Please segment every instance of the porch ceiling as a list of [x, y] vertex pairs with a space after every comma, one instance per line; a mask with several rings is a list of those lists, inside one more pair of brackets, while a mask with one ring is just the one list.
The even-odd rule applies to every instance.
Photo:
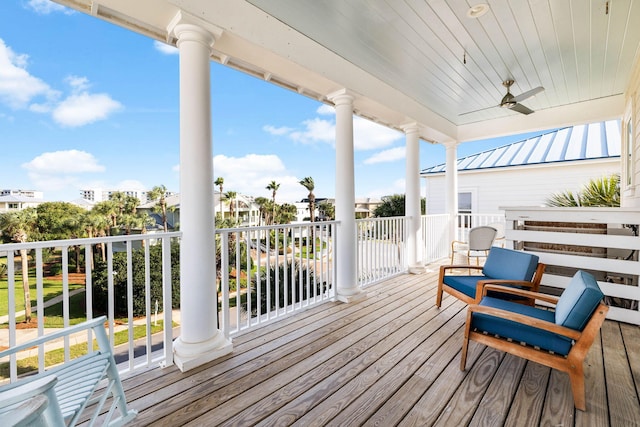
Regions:
[[[629, 0], [556, 1], [550, 0], [486, 0], [490, 7], [487, 13], [476, 19], [467, 17], [468, 8], [482, 0], [362, 0], [336, 1], [295, 0], [160, 0], [54, 0], [61, 3], [171, 44], [176, 43], [167, 29], [179, 10], [206, 26], [224, 31], [216, 42], [212, 59], [322, 101], [332, 92], [345, 88], [354, 92], [356, 113], [395, 128], [416, 121], [422, 126], [421, 137], [435, 142], [464, 141], [512, 133], [605, 120], [622, 116], [623, 96], [633, 70], [637, 67], [640, 42], [640, 2]], [[512, 92], [515, 96], [538, 86], [546, 87], [544, 91], [522, 103], [537, 112], [528, 116], [496, 107], [505, 92], [501, 81], [514, 78]]]

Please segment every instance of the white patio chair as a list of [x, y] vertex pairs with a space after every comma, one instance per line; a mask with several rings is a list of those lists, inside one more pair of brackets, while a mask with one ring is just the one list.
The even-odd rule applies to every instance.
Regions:
[[497, 233], [496, 228], [488, 226], [479, 226], [470, 229], [467, 242], [454, 240], [451, 244], [451, 264], [454, 265], [455, 254], [460, 253], [467, 258], [467, 263], [469, 265], [472, 257], [476, 258], [476, 265], [479, 265], [479, 258], [487, 256], [489, 250], [492, 246]]

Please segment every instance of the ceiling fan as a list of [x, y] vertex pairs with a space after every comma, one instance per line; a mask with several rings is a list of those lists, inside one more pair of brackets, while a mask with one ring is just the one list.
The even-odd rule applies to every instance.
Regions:
[[[520, 102], [534, 96], [545, 89], [541, 86], [534, 88], [519, 95], [515, 96], [510, 93], [510, 88], [513, 84], [515, 80], [507, 80], [502, 83], [507, 89], [507, 92], [497, 106], [502, 108], [506, 108], [526, 115], [533, 113], [534, 111], [523, 105]], [[469, 114], [494, 107], [489, 107], [480, 110], [476, 110], [460, 114], [461, 115]]]

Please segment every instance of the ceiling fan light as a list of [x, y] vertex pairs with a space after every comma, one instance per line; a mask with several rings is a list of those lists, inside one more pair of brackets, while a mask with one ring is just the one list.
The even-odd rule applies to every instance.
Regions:
[[467, 17], [473, 19], [479, 18], [480, 17], [487, 13], [489, 9], [489, 5], [485, 3], [481, 3], [470, 7], [467, 12]]

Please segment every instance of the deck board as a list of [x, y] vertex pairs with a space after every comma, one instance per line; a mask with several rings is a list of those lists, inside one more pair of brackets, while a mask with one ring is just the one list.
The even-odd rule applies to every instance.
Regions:
[[466, 305], [447, 295], [440, 309], [435, 307], [436, 271], [421, 275], [401, 275], [366, 288], [366, 298], [351, 304], [329, 302], [233, 338], [234, 353], [183, 374], [174, 366], [148, 371], [122, 380], [130, 406], [140, 411], [132, 426], [216, 425], [313, 426], [390, 425], [410, 426], [451, 425], [588, 425], [599, 426], [634, 425], [640, 418], [638, 395], [640, 380], [640, 327], [607, 321], [589, 354], [585, 365], [587, 412], [575, 411], [567, 374], [470, 342], [466, 371], [460, 371], [460, 354]]

